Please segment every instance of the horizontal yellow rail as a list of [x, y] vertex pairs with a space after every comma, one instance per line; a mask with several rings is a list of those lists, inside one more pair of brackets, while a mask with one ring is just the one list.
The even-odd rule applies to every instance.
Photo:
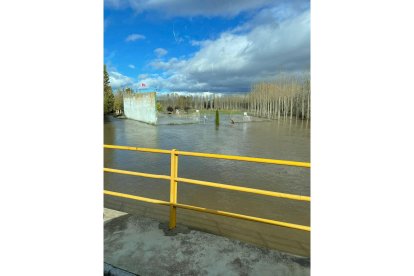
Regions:
[[145, 173], [129, 171], [116, 169], [106, 168], [104, 168], [104, 172], [109, 172], [121, 174], [129, 175], [147, 177], [147, 178], [164, 179], [168, 180], [172, 177], [166, 175], [162, 175]]
[[[257, 194], [289, 199], [302, 201], [306, 201], [310, 202], [310, 197], [306, 196], [283, 193], [276, 192], [264, 190], [231, 185], [227, 184], [223, 184], [212, 182], [176, 177], [178, 178], [174, 178], [175, 181], [180, 182], [191, 184], [220, 188], [224, 189]], [[104, 172], [109, 172], [128, 175], [139, 176], [150, 178], [170, 180], [171, 178], [170, 176], [144, 173], [122, 170], [108, 168], [104, 168]]]
[[264, 195], [275, 197], [284, 198], [302, 201], [309, 201], [310, 203], [310, 198], [311, 197], [298, 195], [282, 193], [264, 190], [244, 187], [231, 185], [227, 184], [223, 184], [211, 182], [197, 180], [178, 177], [174, 179], [177, 181], [192, 184], [207, 186], [219, 188], [238, 191]]
[[178, 204], [173, 204], [180, 208], [188, 209], [196, 211], [214, 214], [224, 216], [236, 218], [241, 219], [258, 222], [280, 226], [290, 228], [307, 231], [310, 232], [311, 230], [310, 226], [306, 226], [295, 224], [278, 221], [260, 218], [244, 215], [228, 212], [218, 210], [214, 210], [205, 208], [182, 204], [176, 203]]
[[105, 190], [104, 189], [104, 194], [119, 197], [137, 200], [146, 202], [151, 203], [170, 206], [171, 205], [180, 208], [192, 210], [200, 212], [208, 213], [235, 218], [264, 223], [279, 226], [301, 230], [307, 231], [311, 231], [311, 227], [297, 224], [288, 223], [274, 220], [260, 218], [234, 213], [217, 210], [214, 210], [206, 208], [183, 204], [177, 203], [172, 203], [160, 200], [137, 196]]
[[133, 147], [127, 146], [108, 145], [107, 146], [105, 143], [104, 148], [112, 149], [127, 150], [135, 151], [148, 152], [156, 153], [169, 154], [171, 153], [171, 150], [156, 149], [148, 148]]
[[172, 150], [167, 150], [135, 147], [111, 145], [104, 145], [104, 148], [136, 151], [167, 154], [171, 155], [171, 175], [163, 175], [146, 173], [123, 170], [108, 168], [104, 168], [104, 172], [116, 173], [150, 178], [170, 180], [170, 202], [159, 200], [126, 194], [104, 190], [104, 194], [114, 196], [132, 199], [152, 203], [170, 206], [170, 229], [174, 228], [176, 224], [176, 207], [180, 208], [219, 215], [280, 226], [306, 231], [310, 231], [310, 227], [301, 225], [278, 221], [266, 219], [223, 211], [204, 208], [185, 204], [177, 203], [177, 182], [181, 182], [191, 184], [207, 186], [235, 191], [252, 193], [257, 194], [294, 200], [311, 202], [311, 198], [308, 196], [297, 195], [270, 191], [218, 183], [185, 178], [178, 177], [178, 155], [187, 156], [212, 158], [261, 163], [292, 166], [310, 168], [310, 163], [302, 162], [269, 159], [241, 156], [191, 152]]
[[133, 195], [122, 193], [106, 190], [104, 190], [104, 194], [113, 196], [125, 198], [132, 199], [145, 202], [159, 204], [169, 206], [170, 204], [170, 203], [165, 201], [154, 199], [143, 197]]
[[[262, 158], [242, 156], [227, 155], [206, 153], [193, 152], [181, 151], [175, 151], [175, 154], [179, 155], [188, 156], [200, 157], [222, 159], [251, 162], [260, 163], [264, 163], [282, 165], [302, 167], [310, 168], [312, 163], [306, 162], [299, 162], [295, 161], [279, 160]], [[125, 146], [109, 145], [104, 145], [104, 148], [113, 149], [127, 150], [136, 151], [157, 153], [170, 154], [171, 150], [156, 149]]]
[[303, 162], [291, 161], [281, 160], [269, 159], [252, 157], [240, 156], [224, 155], [220, 154], [200, 153], [196, 152], [176, 151], [176, 154], [185, 156], [204, 157], [209, 158], [224, 159], [242, 161], [252, 162], [259, 163], [264, 163], [282, 165], [293, 166], [310, 168], [311, 164], [307, 162]]

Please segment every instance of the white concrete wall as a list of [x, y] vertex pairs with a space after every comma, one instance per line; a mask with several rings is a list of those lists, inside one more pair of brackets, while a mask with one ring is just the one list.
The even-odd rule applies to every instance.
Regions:
[[150, 92], [148, 93], [138, 93], [130, 95], [124, 95], [124, 113], [127, 118], [132, 119], [151, 124], [157, 124], [156, 97], [156, 92]]

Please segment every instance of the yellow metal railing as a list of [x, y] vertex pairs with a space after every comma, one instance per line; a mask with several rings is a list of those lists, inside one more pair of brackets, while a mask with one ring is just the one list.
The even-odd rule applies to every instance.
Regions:
[[170, 175], [162, 175], [122, 170], [108, 168], [104, 168], [104, 172], [108, 172], [122, 174], [152, 178], [170, 180], [170, 202], [154, 199], [126, 194], [112, 191], [104, 190], [104, 194], [119, 197], [132, 199], [145, 202], [169, 206], [170, 210], [169, 226], [170, 230], [176, 227], [176, 208], [180, 208], [219, 215], [247, 220], [307, 231], [310, 231], [310, 226], [307, 226], [267, 219], [250, 216], [234, 213], [183, 204], [177, 202], [177, 183], [180, 182], [189, 184], [206, 186], [224, 189], [257, 194], [281, 198], [310, 202], [311, 198], [308, 196], [297, 195], [270, 191], [218, 183], [178, 177], [178, 155], [187, 156], [222, 159], [259, 163], [263, 163], [310, 168], [310, 163], [281, 160], [268, 159], [251, 157], [237, 156], [203, 153], [180, 151], [174, 149], [170, 150], [154, 149], [112, 145], [104, 145], [104, 148], [111, 149], [127, 150], [165, 154], [170, 154], [171, 158], [171, 164]]

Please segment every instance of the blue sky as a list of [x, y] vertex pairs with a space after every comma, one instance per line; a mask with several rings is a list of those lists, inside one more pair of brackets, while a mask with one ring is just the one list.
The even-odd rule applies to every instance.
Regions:
[[241, 92], [248, 91], [254, 82], [272, 80], [281, 72], [290, 73], [309, 71], [310, 63], [310, 20], [309, 1], [296, 0], [284, 1], [258, 0], [254, 1], [242, 0], [237, 1], [215, 0], [206, 1], [188, 0], [106, 0], [104, 11], [104, 61], [109, 71], [111, 84], [114, 89], [125, 87], [139, 88], [143, 82], [149, 90], [170, 91], [186, 91]]

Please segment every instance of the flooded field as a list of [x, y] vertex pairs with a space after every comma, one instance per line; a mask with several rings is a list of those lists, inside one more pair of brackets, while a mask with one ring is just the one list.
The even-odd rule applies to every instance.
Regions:
[[[310, 122], [299, 120], [276, 120], [257, 122], [232, 123], [223, 116], [221, 126], [216, 127], [212, 120], [195, 124], [169, 125], [149, 125], [131, 120], [106, 117], [104, 125], [104, 143], [108, 144], [226, 154], [310, 162]], [[301, 195], [310, 195], [310, 170], [305, 168], [288, 167], [266, 164], [259, 164], [234, 161], [180, 156], [178, 176], [182, 177]], [[305, 225], [310, 225], [310, 207], [309, 203], [199, 186], [178, 182], [178, 202], [193, 205]], [[302, 231], [179, 209], [177, 222], [205, 231], [304, 256], [310, 256], [310, 234]], [[110, 168], [169, 175], [170, 171], [170, 155], [105, 149], [104, 166]], [[169, 200], [169, 181], [159, 180], [109, 173], [105, 173], [104, 188], [108, 190], [132, 194], [156, 199]], [[164, 221], [168, 220], [168, 207], [108, 196], [105, 196], [105, 206], [122, 211], [143, 214]]]

